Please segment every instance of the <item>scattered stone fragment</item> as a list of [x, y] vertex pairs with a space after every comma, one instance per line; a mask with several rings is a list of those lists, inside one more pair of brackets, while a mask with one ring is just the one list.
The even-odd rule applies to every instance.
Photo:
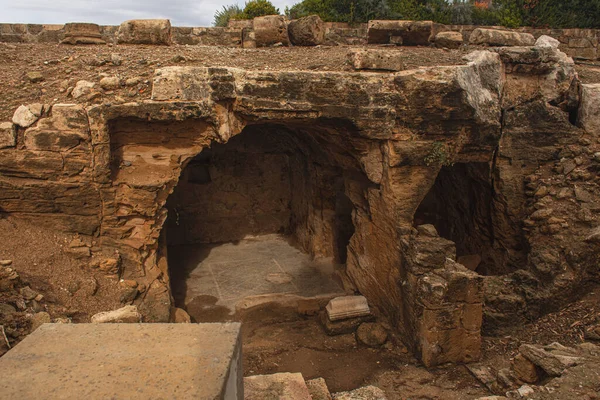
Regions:
[[531, 387], [527, 385], [523, 385], [517, 390], [518, 394], [522, 397], [528, 397], [534, 394], [536, 392]]
[[514, 358], [512, 367], [518, 379], [524, 382], [529, 383], [535, 383], [538, 381], [539, 377], [535, 364], [534, 364], [522, 355], [519, 354]]
[[382, 390], [374, 386], [366, 386], [355, 390], [346, 392], [334, 393], [332, 396], [334, 400], [387, 400], [387, 398]]
[[335, 321], [369, 315], [370, 312], [367, 300], [364, 296], [343, 296], [341, 297], [337, 297], [329, 301], [326, 307], [327, 316], [331, 321]]
[[356, 336], [358, 341], [370, 347], [379, 347], [383, 345], [387, 340], [388, 334], [381, 324], [368, 322], [366, 323], [362, 323], [358, 328], [356, 332]]
[[40, 82], [44, 80], [44, 77], [41, 72], [37, 71], [31, 71], [26, 74], [27, 79], [32, 83], [36, 83]]
[[478, 364], [470, 364], [466, 366], [470, 373], [493, 393], [497, 393], [498, 387], [496, 376], [494, 372], [490, 367]]
[[127, 86], [133, 86], [137, 85], [140, 81], [140, 78], [134, 77], [135, 78], [130, 78], [126, 79], [125, 84]]
[[302, 374], [298, 373], [277, 373], [269, 375], [259, 375], [244, 377], [244, 398], [249, 400], [252, 399], [263, 399], [267, 398], [275, 400], [282, 400], [286, 399], [293, 400], [311, 400], [311, 396], [306, 385]]
[[39, 104], [32, 104], [27, 106], [23, 105], [19, 106], [15, 112], [13, 116], [12, 121], [14, 124], [24, 128], [26, 128], [34, 124], [38, 120], [41, 115], [43, 111], [43, 105]]
[[50, 315], [46, 312], [38, 312], [31, 317], [31, 332], [35, 331], [38, 328], [45, 323], [51, 323], [51, 319]]
[[189, 314], [184, 310], [180, 308], [174, 308], [172, 312], [171, 319], [172, 317], [172, 322], [177, 323], [191, 323], [191, 318]]
[[15, 307], [12, 306], [12, 305], [5, 303], [0, 303], [0, 315], [7, 316], [15, 313], [16, 311]]
[[121, 303], [125, 304], [130, 303], [135, 300], [136, 297], [138, 296], [139, 292], [137, 288], [126, 287], [126, 288], [121, 289], [120, 300]]
[[33, 290], [28, 286], [26, 286], [20, 289], [20, 293], [23, 297], [25, 300], [29, 301], [35, 299], [38, 295], [38, 293]]
[[404, 69], [403, 54], [399, 52], [392, 52], [384, 50], [376, 50], [372, 49], [364, 50], [352, 50], [348, 56], [351, 63], [356, 70], [375, 70], [400, 71]]
[[0, 266], [8, 266], [12, 265], [13, 261], [8, 259], [6, 260], [0, 260]]
[[177, 54], [171, 58], [171, 62], [178, 63], [186, 62], [186, 58], [183, 56], [179, 54]]
[[110, 59], [111, 59], [111, 63], [115, 66], [120, 66], [122, 63], [122, 58], [119, 54], [115, 53], [112, 53]]
[[141, 322], [141, 315], [138, 311], [137, 306], [129, 305], [116, 310], [98, 313], [92, 316], [91, 319], [91, 323], [137, 323]]
[[417, 226], [417, 231], [419, 235], [436, 238], [437, 237], [439, 237], [439, 234], [437, 230], [434, 225], [430, 224], [425, 224]]
[[544, 349], [543, 347], [528, 344], [524, 344], [519, 347], [519, 351], [522, 355], [549, 375], [553, 377], [560, 376], [567, 367], [575, 365], [581, 360], [576, 357], [571, 357], [553, 353]]
[[456, 49], [460, 47], [463, 43], [463, 38], [462, 33], [453, 31], [447, 31], [445, 32], [441, 32], [436, 35], [434, 40], [436, 47], [443, 47], [451, 49]]
[[105, 77], [101, 79], [99, 83], [101, 88], [105, 90], [111, 90], [118, 89], [120, 86], [120, 81], [118, 77], [114, 76], [109, 76], [111, 77]]
[[326, 381], [322, 378], [317, 378], [310, 380], [306, 381], [306, 385], [311, 396], [311, 400], [332, 400], [330, 392], [327, 386]]
[[92, 89], [95, 85], [95, 83], [83, 80], [79, 80], [76, 84], [71, 93], [71, 96], [76, 99], [81, 98], [79, 97], [85, 96], [91, 93]]

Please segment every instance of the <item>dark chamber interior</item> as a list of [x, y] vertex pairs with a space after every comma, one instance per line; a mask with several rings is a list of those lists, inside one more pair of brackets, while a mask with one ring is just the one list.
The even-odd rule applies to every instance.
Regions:
[[[320, 133], [318, 129], [305, 131], [274, 124], [250, 126], [224, 144], [214, 144], [194, 157], [183, 170], [178, 184], [167, 202], [168, 216], [166, 224], [166, 237], [172, 288], [176, 303], [183, 303], [178, 294], [185, 290], [191, 267], [201, 262], [215, 247], [225, 243], [240, 243], [245, 238], [278, 233], [304, 253], [322, 259], [329, 259], [332, 264], [345, 264], [347, 256], [347, 247], [354, 232], [352, 216], [354, 206], [345, 193], [345, 176], [357, 174], [352, 170], [354, 161], [335, 143], [325, 141], [324, 137], [333, 136], [328, 132]], [[255, 254], [248, 253], [248, 259], [254, 259]]]
[[514, 269], [509, 260], [501, 239], [502, 233], [497, 231], [500, 224], [495, 224], [496, 209], [490, 167], [489, 163], [457, 163], [450, 166], [443, 166], [434, 184], [420, 205], [414, 217], [415, 225], [426, 224], [431, 224], [435, 226], [441, 236], [456, 243], [457, 259], [468, 267], [483, 275], [500, 275], [508, 273]]

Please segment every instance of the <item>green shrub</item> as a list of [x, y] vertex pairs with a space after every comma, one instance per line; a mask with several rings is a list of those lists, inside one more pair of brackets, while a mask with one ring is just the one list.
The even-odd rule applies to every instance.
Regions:
[[218, 10], [215, 12], [213, 25], [217, 27], [226, 27], [228, 24], [230, 19], [244, 19], [242, 14], [243, 12], [241, 8], [236, 4], [235, 5], [223, 6], [223, 10]]

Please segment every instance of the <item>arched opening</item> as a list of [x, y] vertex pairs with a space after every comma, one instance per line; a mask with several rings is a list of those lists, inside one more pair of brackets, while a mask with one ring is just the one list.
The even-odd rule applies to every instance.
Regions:
[[518, 260], [523, 251], [516, 239], [511, 237], [511, 247], [507, 246], [507, 241], [502, 239], [507, 235], [502, 230], [503, 224], [498, 221], [495, 206], [495, 198], [489, 163], [458, 163], [442, 167], [432, 187], [421, 203], [414, 217], [415, 225], [426, 224], [433, 224], [441, 236], [455, 242], [458, 262], [483, 275], [502, 275], [513, 271], [518, 268]]
[[175, 305], [186, 310], [198, 322], [219, 321], [227, 318], [242, 303], [288, 295], [310, 298], [343, 292], [340, 278], [347, 258], [347, 247], [354, 232], [353, 215], [355, 206], [346, 193], [347, 181], [356, 179], [358, 164], [348, 153], [338, 135], [332, 134], [328, 126], [307, 128], [303, 125], [261, 124], [247, 126], [243, 132], [223, 144], [215, 144], [203, 150], [187, 163], [173, 192], [167, 200], [168, 216], [165, 227], [169, 258], [170, 281]]

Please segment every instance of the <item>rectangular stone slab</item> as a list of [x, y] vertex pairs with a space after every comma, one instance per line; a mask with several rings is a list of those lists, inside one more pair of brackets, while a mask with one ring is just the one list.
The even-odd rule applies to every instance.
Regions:
[[331, 321], [334, 321], [362, 316], [369, 315], [370, 311], [367, 300], [364, 296], [343, 296], [332, 299], [326, 306], [327, 315]]
[[8, 399], [55, 399], [60, 398], [93, 399], [219, 399], [235, 400], [243, 399], [240, 328], [240, 323], [221, 324], [44, 324], [7, 353], [0, 360], [0, 397]]

